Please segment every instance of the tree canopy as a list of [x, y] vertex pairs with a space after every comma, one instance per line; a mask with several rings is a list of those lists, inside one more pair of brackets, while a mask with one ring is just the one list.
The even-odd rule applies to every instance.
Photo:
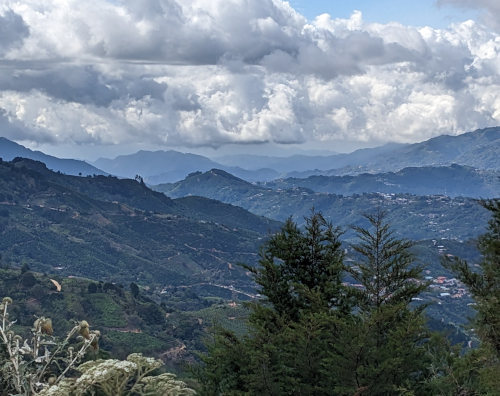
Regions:
[[[302, 230], [291, 219], [286, 222], [281, 231], [272, 236], [261, 250], [260, 267], [250, 268], [264, 298], [251, 304], [248, 335], [241, 338], [226, 330], [218, 329], [197, 374], [205, 394], [298, 395], [395, 395], [405, 391], [423, 394], [426, 354], [422, 345], [427, 336], [421, 311], [409, 308], [410, 300], [424, 289], [426, 285], [419, 281], [420, 267], [416, 265], [408, 251], [410, 243], [394, 238], [381, 213], [366, 217], [373, 229], [356, 227], [361, 242], [353, 247], [359, 253], [359, 260], [348, 267], [344, 262], [344, 251], [339, 238], [342, 232], [326, 221], [320, 213], [313, 212]], [[356, 289], [345, 282], [349, 274], [361, 283], [361, 289]]]

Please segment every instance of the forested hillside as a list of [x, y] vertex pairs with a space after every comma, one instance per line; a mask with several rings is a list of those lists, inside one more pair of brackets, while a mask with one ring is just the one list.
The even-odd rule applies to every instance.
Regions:
[[[0, 225], [2, 233], [2, 290], [18, 302], [11, 307], [21, 333], [28, 334], [33, 317], [52, 317], [51, 327], [70, 332], [73, 320], [83, 320], [99, 330], [100, 356], [126, 357], [130, 352], [141, 352], [159, 357], [173, 370], [182, 370], [182, 361], [197, 364], [197, 353], [207, 351], [197, 375], [199, 390], [215, 395], [222, 389], [244, 389], [251, 394], [289, 394], [283, 389], [300, 389], [300, 393], [328, 394], [330, 388], [345, 395], [363, 389], [375, 389], [373, 394], [391, 394], [402, 385], [420, 395], [444, 385], [454, 390], [447, 377], [424, 371], [434, 364], [428, 348], [445, 348], [447, 342], [475, 346], [481, 336], [462, 327], [474, 312], [469, 308], [478, 292], [466, 290], [467, 276], [454, 277], [454, 271], [466, 273], [468, 267], [443, 268], [440, 258], [459, 254], [477, 264], [480, 260], [473, 243], [466, 240], [483, 232], [490, 212], [471, 199], [390, 194], [367, 194], [348, 197], [316, 193], [305, 189], [275, 190], [253, 185], [219, 170], [189, 175], [188, 185], [202, 189], [213, 184], [211, 191], [262, 207], [274, 201], [285, 207], [270, 206], [265, 213], [304, 213], [305, 232], [289, 219], [278, 234], [280, 224], [231, 205], [206, 198], [191, 196], [173, 199], [149, 189], [139, 176], [136, 180], [120, 180], [110, 176], [76, 177], [51, 172], [41, 163], [23, 159], [0, 163]], [[381, 229], [394, 260], [389, 265], [404, 265], [393, 272], [386, 285], [372, 292], [368, 245], [345, 243], [356, 235], [369, 244], [375, 234], [365, 233], [366, 213], [382, 213], [384, 208], [392, 210], [381, 218], [368, 215], [371, 225]], [[289, 272], [281, 263], [303, 262], [300, 251], [310, 243], [317, 243], [318, 259], [309, 272], [302, 264]], [[343, 230], [337, 230], [318, 213], [308, 217], [304, 208], [314, 206], [332, 217], [332, 213], [348, 213]], [[222, 325], [226, 330], [216, 335], [215, 344], [202, 343], [213, 325]], [[348, 371], [342, 378], [320, 372], [331, 363]], [[439, 338], [428, 344], [427, 332], [446, 329], [449, 341]], [[273, 359], [273, 374], [262, 374], [259, 369], [261, 359]], [[376, 367], [386, 359], [398, 361], [399, 377], [390, 379], [397, 366]], [[367, 303], [386, 294], [387, 287], [396, 302]], [[364, 363], [355, 363], [346, 348], [358, 351]], [[273, 330], [261, 328], [271, 318], [278, 326]], [[237, 348], [240, 355], [234, 362], [227, 349]], [[382, 331], [381, 324], [393, 323], [389, 336]], [[405, 241], [405, 233], [420, 240], [415, 244]], [[463, 376], [472, 376], [469, 371], [453, 366]], [[386, 221], [394, 222], [394, 234], [390, 233]], [[384, 375], [383, 386], [372, 378]], [[372, 340], [373, 328], [383, 332]], [[367, 345], [374, 346], [373, 352], [362, 352]], [[262, 305], [262, 295], [273, 303]], [[252, 300], [248, 310], [241, 302]], [[314, 356], [316, 363], [302, 364]], [[261, 344], [261, 336], [273, 340]], [[235, 373], [247, 371], [244, 379]], [[265, 383], [278, 387], [272, 392]], [[51, 275], [31, 272], [31, 268]], [[276, 351], [266, 355], [269, 346]], [[287, 289], [298, 287], [296, 294]], [[382, 272], [373, 279], [383, 279]], [[363, 311], [369, 316], [355, 316]], [[489, 381], [479, 385], [488, 388]]]
[[349, 227], [357, 224], [362, 218], [362, 214], [377, 208], [389, 211], [388, 218], [397, 233], [413, 240], [442, 238], [463, 240], [476, 237], [485, 230], [488, 214], [475, 200], [467, 198], [452, 198], [442, 195], [421, 196], [408, 194], [380, 193], [355, 194], [347, 196], [315, 192], [309, 189], [300, 187], [288, 189], [274, 189], [249, 183], [220, 170], [213, 170], [208, 172], [192, 174], [180, 182], [153, 187], [171, 197], [198, 195], [243, 207], [251, 212], [277, 220], [284, 221], [290, 216], [302, 226], [304, 217], [309, 214], [312, 207], [323, 213], [326, 218], [347, 230], [346, 237], [353, 237]]
[[2, 237], [0, 243], [5, 262], [18, 266], [25, 261], [35, 270], [88, 277], [94, 279], [130, 282], [135, 281], [159, 285], [167, 283], [180, 285], [202, 282], [220, 282], [224, 284], [239, 280], [248, 285], [247, 275], [235, 264], [240, 261], [255, 263], [259, 244], [266, 235], [278, 227], [279, 223], [253, 215], [241, 209], [205, 200], [201, 206], [198, 200], [184, 200], [177, 202], [150, 190], [140, 181], [124, 180], [103, 176], [81, 178], [57, 174], [47, 170], [43, 164], [27, 160], [0, 163], [0, 228]]
[[149, 298], [145, 292], [138, 289], [136, 285], [132, 287], [80, 278], [69, 278], [54, 274], [50, 276], [32, 272], [25, 264], [22, 270], [0, 268], [0, 287], [2, 294], [13, 299], [10, 315], [15, 318], [18, 331], [28, 335], [36, 317], [51, 317], [53, 327], [60, 334], [68, 332], [77, 320], [85, 320], [102, 333], [100, 344], [104, 356], [111, 355], [122, 358], [133, 352], [145, 353], [157, 356], [182, 344], [171, 327], [175, 321], [173, 317], [167, 322], [165, 310]]

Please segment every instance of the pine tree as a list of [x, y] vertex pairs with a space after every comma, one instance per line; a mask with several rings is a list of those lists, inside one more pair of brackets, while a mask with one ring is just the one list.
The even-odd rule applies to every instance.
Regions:
[[[340, 233], [319, 214], [314, 213], [306, 221], [305, 231], [300, 229], [289, 219], [281, 231], [270, 238], [261, 251], [260, 266], [251, 270], [264, 298], [251, 304], [251, 314], [248, 321], [249, 331], [245, 337], [239, 338], [229, 331], [218, 331], [203, 360], [205, 365], [200, 368], [198, 377], [205, 395], [354, 395], [373, 395], [426, 394], [420, 384], [424, 382], [427, 362], [423, 344], [427, 335], [421, 309], [410, 309], [410, 301], [426, 287], [419, 279], [421, 270], [409, 252], [410, 242], [394, 238], [381, 213], [367, 217], [375, 230], [357, 228], [361, 241], [355, 248], [361, 258], [355, 267], [346, 268], [343, 263], [344, 255], [339, 238]], [[354, 290], [343, 283], [347, 268], [364, 290]]]
[[365, 216], [372, 228], [354, 227], [360, 240], [353, 248], [361, 258], [347, 270], [363, 288], [352, 290], [358, 305], [358, 312], [351, 325], [351, 329], [345, 330], [351, 335], [330, 359], [338, 364], [346, 365], [351, 374], [343, 378], [339, 393], [366, 395], [395, 395], [404, 392], [417, 392], [419, 382], [425, 371], [425, 350], [422, 345], [427, 336], [424, 319], [422, 315], [423, 307], [411, 309], [409, 303], [428, 286], [421, 279], [422, 267], [417, 265], [409, 250], [412, 245], [409, 241], [395, 238], [389, 226], [385, 221], [385, 213], [379, 211], [375, 214]]
[[406, 305], [426, 288], [425, 284], [419, 281], [421, 277], [422, 267], [415, 264], [415, 259], [409, 250], [413, 245], [411, 241], [395, 238], [389, 226], [385, 221], [385, 213], [380, 211], [373, 215], [365, 215], [371, 226], [372, 230], [360, 227], [353, 227], [361, 241], [357, 244], [353, 245], [353, 249], [363, 258], [349, 271], [358, 282], [363, 285], [363, 290], [358, 293], [361, 299], [361, 307], [365, 310], [379, 309], [384, 306], [403, 303]]
[[343, 305], [342, 280], [344, 254], [341, 248], [340, 236], [342, 232], [326, 221], [320, 213], [313, 212], [310, 218], [306, 218], [305, 230], [301, 231], [291, 219], [287, 220], [281, 231], [273, 236], [264, 246], [261, 250], [260, 267], [245, 267], [254, 274], [255, 280], [260, 287], [260, 292], [272, 306], [277, 313], [286, 316], [291, 319], [296, 320], [301, 311], [335, 308]]
[[[468, 383], [479, 384], [474, 387], [467, 387], [469, 394], [497, 394], [500, 384], [500, 199], [480, 201], [484, 207], [493, 213], [486, 234], [480, 237], [478, 247], [483, 256], [479, 271], [471, 267], [466, 261], [456, 258], [446, 263], [457, 275], [462, 282], [467, 285], [476, 303], [477, 314], [473, 322], [481, 341], [481, 351], [474, 351], [464, 358], [468, 361], [469, 372]], [[477, 365], [479, 360], [481, 364]]]
[[203, 357], [205, 365], [201, 369], [198, 377], [203, 385], [203, 393], [209, 395], [225, 394], [278, 395], [329, 395], [332, 389], [324, 389], [322, 363], [326, 355], [328, 337], [335, 334], [325, 317], [346, 315], [349, 311], [345, 288], [342, 284], [343, 262], [344, 256], [339, 238], [340, 232], [325, 220], [321, 214], [313, 212], [306, 220], [305, 230], [300, 230], [292, 220], [287, 221], [281, 231], [271, 237], [261, 250], [260, 266], [256, 268], [246, 267], [253, 273], [264, 299], [250, 305], [249, 334], [241, 340], [228, 331], [219, 331], [209, 347], [209, 353]]

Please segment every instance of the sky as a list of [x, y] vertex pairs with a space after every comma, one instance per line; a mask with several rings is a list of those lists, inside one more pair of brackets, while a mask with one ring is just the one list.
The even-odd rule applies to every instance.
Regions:
[[391, 0], [308, 0], [293, 0], [289, 2], [291, 6], [307, 18], [313, 20], [316, 16], [327, 13], [337, 18], [349, 18], [352, 14], [354, 10], [361, 10], [364, 22], [379, 23], [384, 23], [397, 22], [404, 25], [421, 26], [431, 26], [435, 28], [446, 28], [452, 23], [459, 23], [469, 19], [476, 19], [479, 15], [476, 9], [468, 7], [459, 7], [444, 3], [440, 4], [434, 0], [401, 0], [397, 1]]
[[0, 135], [50, 154], [91, 160], [148, 149], [173, 149], [217, 155], [232, 153], [289, 153], [300, 150], [345, 151], [393, 142], [413, 143], [443, 134], [454, 135], [484, 127], [500, 125], [500, 18], [499, 0], [369, 0], [359, 1], [296, 0], [288, 2], [277, 0], [53, 0], [0, 0]]

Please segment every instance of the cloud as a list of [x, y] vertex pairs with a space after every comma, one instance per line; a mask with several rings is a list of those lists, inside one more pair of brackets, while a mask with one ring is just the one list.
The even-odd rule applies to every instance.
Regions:
[[490, 26], [494, 27], [498, 31], [500, 31], [500, 22], [499, 18], [500, 12], [500, 3], [496, 0], [438, 0], [437, 3], [439, 5], [445, 5], [447, 4], [461, 7], [479, 9], [485, 10], [482, 16], [484, 22]]
[[4, 54], [11, 49], [21, 45], [24, 39], [29, 36], [29, 29], [22, 17], [11, 10], [8, 10], [0, 15], [0, 55]]
[[178, 65], [215, 65], [229, 61], [240, 60], [247, 64], [260, 64], [269, 65], [272, 71], [281, 71], [274, 59], [284, 57], [294, 63], [297, 72], [318, 74], [325, 78], [362, 72], [365, 64], [381, 64], [412, 59], [412, 52], [394, 43], [385, 43], [381, 38], [355, 28], [355, 22], [360, 23], [360, 14], [355, 14], [351, 21], [336, 24], [344, 30], [344, 34], [337, 34], [334, 24], [323, 17], [311, 25], [285, 2], [269, 0], [249, 3], [242, 0], [190, 0], [179, 2], [172, 0], [163, 0], [124, 2], [107, 2], [103, 0], [92, 0], [88, 2], [68, 0], [65, 8], [41, 6], [41, 0], [28, 0], [31, 9], [15, 4], [20, 11], [24, 12], [33, 32], [25, 46], [11, 55], [19, 59], [90, 59], [150, 62]]
[[285, 3], [280, 1], [264, 0], [249, 5], [240, 0], [187, 1], [161, 0], [138, 0], [133, 2], [94, 0], [84, 2], [69, 0], [51, 6], [42, 0], [29, 0], [22, 3], [11, 1], [11, 7], [23, 13], [33, 29], [29, 42], [16, 56], [32, 59], [45, 59], [53, 57], [69, 58], [86, 56], [99, 58], [184, 64], [215, 64], [226, 55], [250, 62], [257, 61], [272, 50], [279, 48], [295, 52], [297, 45], [294, 40], [300, 37], [300, 30], [306, 21]]
[[56, 139], [54, 139], [52, 133], [47, 130], [30, 128], [11, 115], [4, 109], [0, 107], [0, 129], [2, 136], [15, 140], [19, 140], [36, 141], [40, 143], [56, 143]]
[[313, 141], [330, 142], [342, 140], [376, 143], [391, 141], [414, 142], [444, 133], [457, 133], [500, 123], [500, 34], [471, 20], [445, 29], [417, 28], [394, 23], [384, 24], [365, 23], [359, 11], [346, 20], [323, 14], [310, 22], [281, 0], [244, 1], [240, 0], [168, 0], [107, 1], [103, 0], [46, 2], [42, 0], [7, 1], [1, 18], [12, 21], [1, 26], [8, 34], [0, 42], [0, 105], [2, 109], [0, 128], [32, 141], [100, 145], [147, 143], [154, 146], [219, 146], [231, 143], [300, 143]]
[[94, 104], [98, 106], [109, 106], [112, 101], [124, 96], [140, 99], [146, 96], [161, 99], [166, 87], [145, 76], [131, 74], [123, 75], [118, 78], [104, 73], [91, 65], [53, 64], [46, 64], [35, 69], [6, 68], [5, 72], [0, 77], [0, 90], [11, 90], [25, 92], [36, 90], [46, 93], [48, 96], [69, 102], [74, 102], [84, 104]]

